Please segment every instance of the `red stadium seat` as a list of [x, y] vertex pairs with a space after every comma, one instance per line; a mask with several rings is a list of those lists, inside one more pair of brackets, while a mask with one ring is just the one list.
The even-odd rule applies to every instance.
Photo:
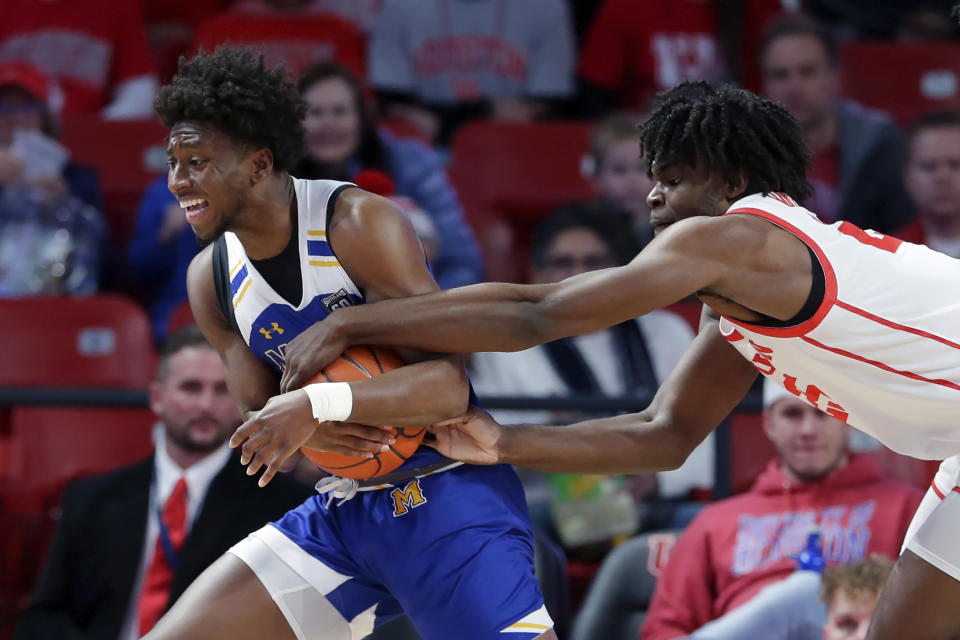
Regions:
[[117, 246], [125, 247], [133, 231], [137, 208], [145, 187], [166, 169], [166, 155], [164, 141], [167, 131], [157, 120], [105, 121], [92, 114], [65, 114], [62, 129], [62, 141], [76, 162], [93, 167], [98, 172], [105, 202], [105, 213], [110, 237]]
[[0, 387], [54, 387], [121, 388], [144, 389], [152, 379], [155, 357], [149, 320], [141, 308], [129, 300], [119, 296], [106, 295], [86, 298], [38, 298], [0, 301], [0, 336], [4, 336], [3, 357], [0, 361]]
[[730, 419], [731, 488], [734, 494], [741, 493], [749, 489], [771, 459], [777, 455], [776, 450], [763, 431], [762, 414], [750, 413], [733, 413]]
[[212, 52], [218, 44], [229, 43], [245, 45], [262, 52], [267, 66], [285, 63], [292, 73], [298, 74], [312, 63], [325, 60], [335, 60], [347, 67], [361, 78], [365, 77], [365, 36], [353, 24], [334, 15], [324, 15], [314, 14], [292, 18], [284, 16], [269, 16], [224, 13], [202, 24], [198, 29], [193, 49], [203, 48]]
[[0, 573], [0, 634], [9, 633], [17, 616], [27, 604], [56, 528], [56, 511], [66, 484], [77, 477], [110, 470], [147, 457], [152, 449], [150, 434], [155, 415], [145, 409], [43, 408], [18, 407], [12, 410], [11, 458], [14, 464], [0, 487], [0, 510], [4, 524], [0, 529], [0, 563], [4, 568]]
[[15, 407], [12, 412], [12, 444], [14, 452], [13, 479], [19, 487], [60, 489], [67, 481], [80, 476], [111, 470], [147, 457], [152, 450], [151, 429], [157, 417], [148, 409], [140, 408]]
[[[584, 122], [510, 123], [478, 120], [465, 126], [453, 137], [450, 176], [457, 189], [468, 219], [478, 235], [488, 269], [488, 278], [495, 280], [519, 278], [522, 272], [529, 234], [534, 224], [559, 206], [575, 201], [589, 199], [592, 195], [591, 187], [579, 172], [592, 124]], [[519, 249], [503, 251], [503, 244]]]
[[171, 314], [168, 320], [166, 334], [168, 335], [173, 332], [184, 327], [197, 324], [188, 301], [184, 301], [177, 306]]
[[906, 125], [914, 118], [926, 111], [935, 109], [960, 108], [960, 45], [943, 43], [929, 44], [908, 44], [869, 42], [855, 42], [843, 46], [844, 89], [849, 96], [865, 105], [890, 112], [899, 124]]
[[690, 327], [695, 334], [699, 332], [700, 321], [702, 312], [703, 304], [698, 301], [689, 300], [683, 300], [666, 307], [666, 310], [673, 312], [682, 318]]

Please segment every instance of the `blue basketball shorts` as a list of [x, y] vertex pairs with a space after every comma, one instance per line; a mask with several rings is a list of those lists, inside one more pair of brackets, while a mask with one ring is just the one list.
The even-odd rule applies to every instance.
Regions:
[[359, 492], [346, 502], [327, 504], [327, 496], [314, 496], [279, 520], [251, 534], [230, 550], [254, 571], [285, 616], [299, 640], [360, 640], [378, 625], [406, 613], [424, 640], [494, 640], [531, 640], [553, 627], [534, 574], [533, 539], [522, 486], [510, 466], [463, 466], [377, 490]]

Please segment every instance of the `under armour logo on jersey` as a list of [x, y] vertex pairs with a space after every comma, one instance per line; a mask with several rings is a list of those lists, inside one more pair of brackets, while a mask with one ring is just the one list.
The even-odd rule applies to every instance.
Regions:
[[284, 334], [284, 329], [280, 327], [277, 322], [271, 322], [271, 329], [261, 328], [260, 327], [259, 332], [268, 340], [273, 338], [273, 334], [274, 332], [280, 335]]
[[412, 509], [428, 502], [421, 489], [419, 479], [415, 479], [409, 483], [402, 489], [394, 489], [391, 493], [394, 505], [393, 514], [395, 518], [406, 514]]

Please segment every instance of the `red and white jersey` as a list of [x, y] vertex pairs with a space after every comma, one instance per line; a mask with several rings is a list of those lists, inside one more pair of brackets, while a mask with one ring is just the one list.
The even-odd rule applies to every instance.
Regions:
[[824, 411], [872, 435], [897, 452], [924, 459], [940, 459], [960, 453], [960, 261], [929, 249], [843, 222], [827, 224], [783, 194], [753, 194], [734, 203], [725, 215], [742, 214], [759, 216], [788, 231], [807, 244], [819, 260], [825, 277], [825, 296], [813, 315], [798, 325], [784, 328], [763, 327], [721, 316], [720, 331], [764, 375]]

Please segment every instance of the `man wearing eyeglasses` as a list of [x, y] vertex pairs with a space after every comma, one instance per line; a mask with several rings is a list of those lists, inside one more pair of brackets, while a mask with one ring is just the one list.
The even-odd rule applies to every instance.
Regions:
[[[546, 397], [576, 394], [618, 396], [652, 394], [675, 365], [693, 337], [692, 329], [679, 317], [667, 311], [658, 310], [598, 332], [558, 340], [518, 352], [491, 352], [474, 354], [471, 364], [471, 378], [480, 396], [515, 396]], [[624, 232], [618, 220], [584, 209], [564, 208], [539, 223], [532, 234], [529, 270], [529, 281], [539, 284], [554, 283], [574, 275], [623, 264], [618, 247]], [[635, 482], [633, 486], [661, 497], [684, 498], [692, 489], [712, 487], [712, 435], [698, 447], [681, 469], [657, 474], [658, 491], [654, 482]], [[500, 423], [547, 422], [567, 421], [569, 412], [562, 416], [549, 411], [493, 411]], [[649, 517], [670, 517], [664, 510], [659, 509]], [[650, 526], [672, 526], [672, 522], [650, 522]], [[529, 490], [531, 478], [524, 478]]]

